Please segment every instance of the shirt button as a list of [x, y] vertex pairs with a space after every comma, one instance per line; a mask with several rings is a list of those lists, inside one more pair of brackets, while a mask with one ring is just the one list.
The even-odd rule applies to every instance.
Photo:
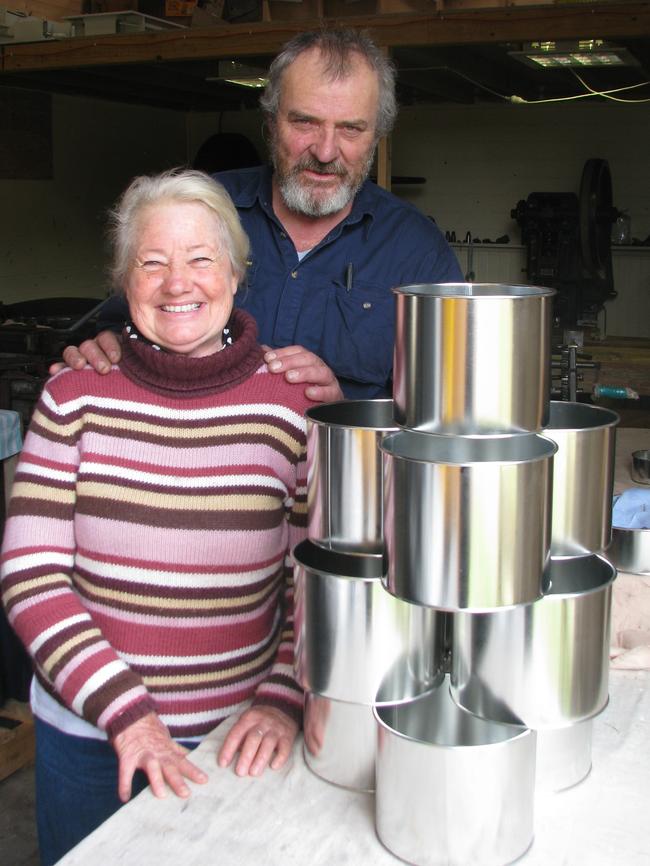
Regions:
[[372, 307], [372, 303], [368, 302], [364, 302], [362, 306], [363, 306], [363, 309], [371, 309]]
[[298, 275], [298, 272], [299, 271], [295, 270], [291, 272], [291, 277], [294, 279], [296, 279]]
[[286, 239], [287, 236], [285, 232], [280, 232], [280, 234], [281, 238]]

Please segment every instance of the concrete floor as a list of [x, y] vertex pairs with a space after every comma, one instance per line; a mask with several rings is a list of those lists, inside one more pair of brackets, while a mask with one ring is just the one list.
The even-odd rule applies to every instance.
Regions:
[[0, 782], [0, 865], [5, 866], [39, 866], [38, 848], [34, 810], [34, 766], [25, 766]]

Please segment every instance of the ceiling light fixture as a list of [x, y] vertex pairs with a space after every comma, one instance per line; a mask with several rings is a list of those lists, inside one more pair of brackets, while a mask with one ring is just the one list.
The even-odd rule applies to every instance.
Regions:
[[264, 88], [267, 83], [266, 70], [254, 67], [250, 67], [235, 61], [218, 61], [218, 75], [206, 77], [206, 82], [224, 82], [250, 88]]
[[600, 39], [585, 39], [572, 42], [559, 42], [551, 41], [527, 43], [522, 51], [510, 51], [508, 55], [534, 68], [598, 67], [641, 66], [636, 58], [625, 48], [611, 45]]

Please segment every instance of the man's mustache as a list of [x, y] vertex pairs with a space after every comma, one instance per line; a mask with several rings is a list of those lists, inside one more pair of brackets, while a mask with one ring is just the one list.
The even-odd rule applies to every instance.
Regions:
[[325, 163], [321, 162], [313, 157], [307, 157], [299, 161], [293, 168], [292, 173], [299, 173], [300, 171], [307, 170], [320, 174], [334, 174], [343, 177], [347, 176], [347, 171], [343, 165], [337, 160], [333, 160]]

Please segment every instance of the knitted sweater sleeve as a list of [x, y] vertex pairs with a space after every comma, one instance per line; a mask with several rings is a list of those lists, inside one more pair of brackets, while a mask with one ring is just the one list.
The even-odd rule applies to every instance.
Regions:
[[82, 601], [76, 585], [77, 577], [74, 570], [75, 542], [74, 514], [83, 416], [78, 399], [58, 404], [48, 383], [35, 410], [15, 476], [2, 550], [0, 579], [3, 602], [10, 622], [30, 654], [39, 676], [67, 707], [112, 737], [154, 709], [154, 704], [141, 679], [124, 662], [106, 640]]
[[284, 585], [283, 589], [284, 615], [281, 639], [271, 673], [257, 689], [252, 705], [264, 705], [277, 707], [300, 723], [302, 719], [303, 692], [294, 675], [294, 611], [293, 548], [307, 536], [307, 474], [306, 451], [306, 424], [303, 413], [314, 403], [309, 402], [300, 409], [301, 425], [295, 432], [301, 443], [300, 453], [295, 468], [295, 486], [290, 492], [285, 504], [287, 513], [288, 531], [288, 541], [284, 562]]

